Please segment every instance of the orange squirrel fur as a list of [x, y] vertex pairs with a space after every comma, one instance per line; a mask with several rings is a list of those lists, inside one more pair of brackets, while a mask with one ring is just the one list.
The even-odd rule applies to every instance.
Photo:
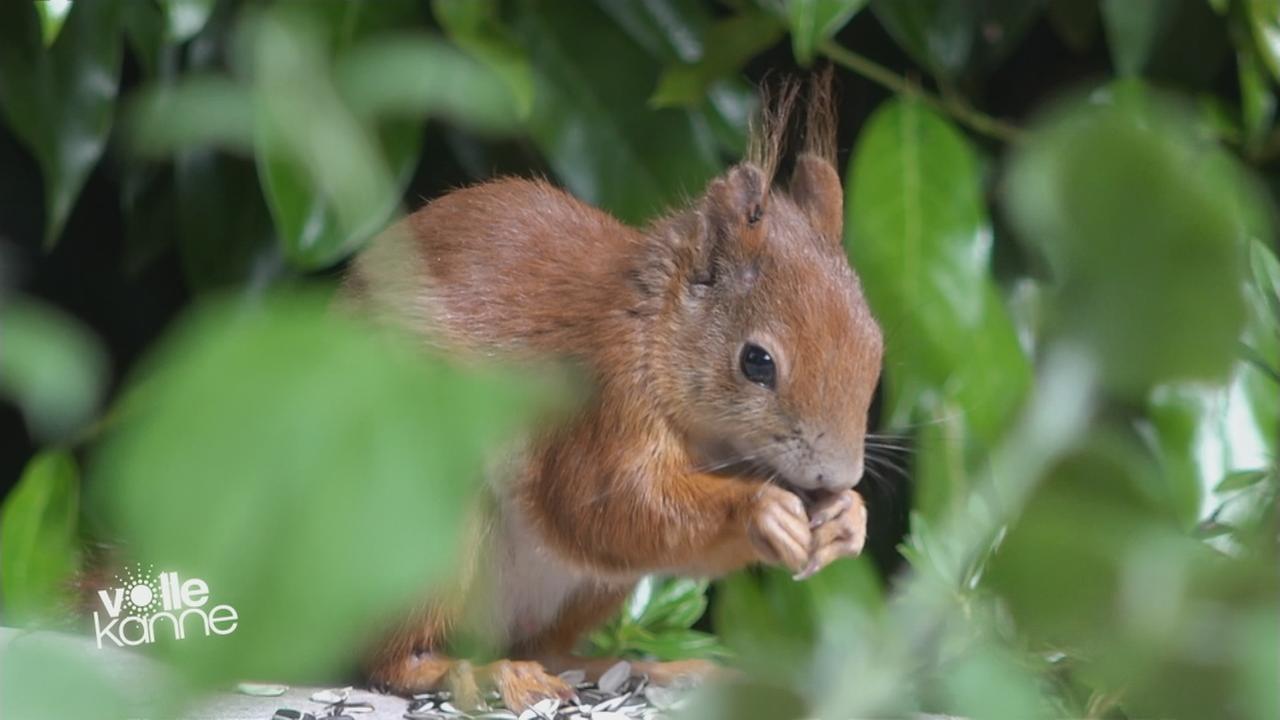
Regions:
[[[843, 195], [834, 162], [834, 128], [827, 74], [812, 85], [803, 149], [785, 190], [771, 186], [796, 91], [786, 91], [755, 130], [751, 157], [712, 181], [701, 198], [642, 229], [632, 228], [543, 181], [506, 178], [452, 192], [426, 205], [376, 240], [353, 264], [344, 292], [360, 310], [403, 324], [447, 351], [504, 357], [554, 356], [577, 360], [589, 373], [594, 391], [576, 416], [534, 441], [494, 484], [490, 506], [472, 539], [475, 549], [455, 597], [429, 599], [372, 653], [366, 666], [372, 682], [406, 694], [447, 684], [464, 696], [476, 681], [498, 688], [512, 709], [573, 691], [552, 673], [565, 666], [600, 671], [609, 663], [569, 658], [579, 637], [615, 612], [641, 575], [652, 573], [716, 576], [756, 562], [782, 564], [805, 578], [837, 558], [862, 551], [867, 511], [853, 488], [861, 476], [867, 410], [881, 369], [882, 337], [842, 249]], [[470, 666], [443, 654], [446, 642], [467, 613], [475, 613], [481, 588], [492, 595], [481, 619], [509, 658], [471, 672]], [[709, 668], [697, 662], [639, 664], [656, 681]]]

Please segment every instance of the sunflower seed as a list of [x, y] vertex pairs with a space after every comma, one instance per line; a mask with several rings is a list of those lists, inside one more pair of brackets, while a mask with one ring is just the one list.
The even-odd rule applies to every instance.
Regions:
[[314, 693], [310, 696], [311, 701], [327, 704], [333, 704], [344, 701], [347, 699], [352, 689], [351, 687], [344, 687], [346, 688], [322, 690]]
[[406, 720], [443, 720], [449, 716], [430, 711], [409, 711], [402, 716]]
[[509, 710], [496, 710], [473, 716], [474, 720], [516, 720], [517, 715]]
[[438, 709], [444, 713], [455, 716], [461, 716], [466, 714], [457, 708], [457, 707], [448, 702], [441, 702]]
[[626, 661], [620, 661], [602, 674], [597, 683], [599, 690], [610, 695], [615, 692], [629, 679], [631, 668], [630, 663]]
[[341, 711], [348, 714], [357, 714], [370, 713], [374, 711], [374, 707], [370, 704], [366, 702], [346, 703], [344, 702], [341, 707]]
[[560, 701], [554, 698], [547, 698], [534, 704], [531, 709], [540, 717], [546, 720], [555, 720], [555, 716], [561, 704]]
[[594, 706], [593, 712], [604, 711], [604, 712], [616, 710], [628, 699], [627, 696], [618, 696], [604, 701]]
[[237, 684], [236, 688], [238, 692], [248, 695], [270, 697], [282, 695], [289, 689], [284, 685], [252, 683], [245, 682]]
[[675, 703], [679, 696], [677, 692], [670, 689], [657, 686], [649, 686], [644, 689], [643, 694], [650, 704], [660, 709], [666, 709], [670, 707]]
[[585, 682], [586, 676], [585, 670], [577, 669], [572, 669], [560, 673], [558, 677], [567, 684], [572, 686], [576, 686]]
[[593, 711], [591, 714], [591, 720], [631, 720], [631, 718], [625, 714], [619, 712], [609, 711]]
[[300, 711], [288, 708], [280, 708], [275, 711], [272, 720], [301, 720], [302, 714]]

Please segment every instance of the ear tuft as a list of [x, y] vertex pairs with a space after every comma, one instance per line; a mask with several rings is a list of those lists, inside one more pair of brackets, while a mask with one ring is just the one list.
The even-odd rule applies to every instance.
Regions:
[[832, 90], [833, 76], [832, 69], [829, 65], [814, 76], [810, 84], [806, 122], [804, 151], [797, 158], [789, 187], [793, 199], [808, 216], [815, 230], [829, 242], [840, 245], [843, 226], [843, 193], [835, 166], [836, 156], [836, 120]]

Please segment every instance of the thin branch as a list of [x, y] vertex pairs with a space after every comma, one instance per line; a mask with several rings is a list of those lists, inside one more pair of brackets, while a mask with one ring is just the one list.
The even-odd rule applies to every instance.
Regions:
[[973, 131], [999, 141], [1011, 143], [1019, 140], [1024, 132], [1014, 125], [979, 111], [958, 95], [945, 99], [922, 88], [917, 84], [897, 74], [885, 67], [832, 41], [827, 41], [820, 47], [821, 53], [837, 64], [895, 93], [915, 98], [934, 109], [950, 116]]

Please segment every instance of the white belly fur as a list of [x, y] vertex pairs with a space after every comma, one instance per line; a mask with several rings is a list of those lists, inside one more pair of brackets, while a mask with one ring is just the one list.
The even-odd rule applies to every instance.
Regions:
[[496, 629], [505, 646], [530, 638], [553, 623], [574, 593], [594, 580], [561, 559], [541, 538], [515, 502], [503, 502], [499, 521], [494, 538], [497, 578]]

